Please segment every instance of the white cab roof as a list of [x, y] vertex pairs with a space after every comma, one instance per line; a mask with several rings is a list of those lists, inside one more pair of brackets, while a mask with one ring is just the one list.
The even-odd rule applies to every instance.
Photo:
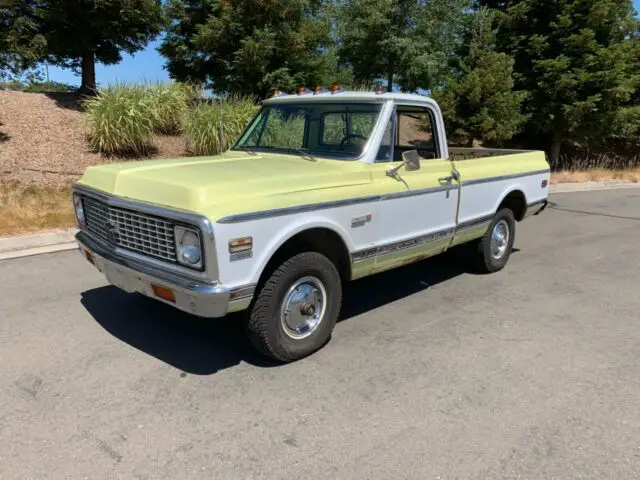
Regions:
[[266, 105], [273, 104], [287, 103], [320, 102], [324, 103], [329, 102], [351, 102], [355, 101], [360, 102], [383, 103], [389, 101], [393, 101], [397, 103], [422, 104], [433, 106], [437, 108], [436, 102], [431, 98], [423, 95], [400, 93], [386, 92], [378, 94], [374, 92], [348, 91], [334, 93], [326, 92], [315, 94], [311, 93], [301, 94], [289, 94], [276, 97], [271, 97], [261, 102]]

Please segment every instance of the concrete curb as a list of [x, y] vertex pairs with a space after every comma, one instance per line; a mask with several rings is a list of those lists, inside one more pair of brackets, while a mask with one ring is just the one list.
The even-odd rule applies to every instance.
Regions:
[[[67, 229], [33, 234], [4, 237], [0, 237], [0, 260], [3, 260], [76, 249], [78, 245], [75, 241], [76, 228]], [[605, 181], [601, 182], [567, 183], [549, 185], [551, 194], [559, 193], [582, 192], [610, 189], [631, 188], [640, 188], [640, 183], [635, 183], [620, 181]]]
[[0, 237], [0, 260], [3, 260], [59, 251], [70, 250], [78, 247], [74, 237], [78, 229], [73, 228], [71, 229], [57, 230], [53, 231], [24, 235], [20, 235], [5, 237]]

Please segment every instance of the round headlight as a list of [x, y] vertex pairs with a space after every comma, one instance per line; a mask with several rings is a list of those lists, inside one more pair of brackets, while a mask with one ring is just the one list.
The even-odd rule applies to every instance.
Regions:
[[79, 222], [84, 224], [85, 222], [85, 217], [82, 200], [80, 196], [73, 195], [75, 196], [73, 198], [76, 217]]
[[176, 226], [174, 231], [176, 244], [178, 262], [184, 265], [195, 268], [200, 268], [202, 263], [202, 257], [200, 237], [197, 231], [181, 226]]
[[196, 265], [200, 262], [201, 258], [200, 249], [197, 245], [188, 245], [180, 248], [180, 255], [185, 262], [192, 265]]

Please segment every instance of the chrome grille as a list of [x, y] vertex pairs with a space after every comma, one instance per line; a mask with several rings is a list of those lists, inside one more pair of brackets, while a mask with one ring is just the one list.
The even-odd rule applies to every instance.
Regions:
[[176, 263], [176, 254], [173, 224], [166, 220], [145, 214], [117, 207], [110, 206], [105, 203], [90, 197], [84, 196], [83, 201], [87, 230], [108, 242], [133, 251]]

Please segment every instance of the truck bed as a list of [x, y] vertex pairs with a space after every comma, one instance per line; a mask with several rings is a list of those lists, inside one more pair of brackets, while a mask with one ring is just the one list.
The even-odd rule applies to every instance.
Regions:
[[449, 155], [449, 159], [452, 160], [457, 161], [495, 156], [502, 156], [518, 154], [530, 152], [531, 150], [501, 149], [479, 148], [448, 147]]

